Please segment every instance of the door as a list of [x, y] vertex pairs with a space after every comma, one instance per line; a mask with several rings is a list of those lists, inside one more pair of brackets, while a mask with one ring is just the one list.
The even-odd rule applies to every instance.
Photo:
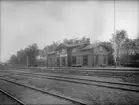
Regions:
[[66, 66], [66, 57], [62, 57], [62, 66]]
[[49, 58], [49, 63], [48, 61], [49, 67], [52, 67], [52, 58]]
[[99, 57], [100, 56], [96, 55], [94, 57], [94, 66], [98, 66], [99, 64]]
[[101, 55], [99, 55], [99, 65], [100, 67], [103, 63], [103, 56]]
[[60, 67], [60, 58], [58, 56], [57, 61], [57, 67]]

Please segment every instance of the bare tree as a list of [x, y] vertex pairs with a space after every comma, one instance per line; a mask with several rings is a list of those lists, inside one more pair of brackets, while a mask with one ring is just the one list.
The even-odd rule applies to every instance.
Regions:
[[113, 52], [114, 55], [116, 65], [118, 62], [119, 64], [120, 53], [120, 49], [123, 43], [127, 37], [128, 37], [127, 32], [126, 30], [118, 30], [117, 29], [116, 34], [112, 34], [112, 38], [110, 40], [112, 44], [114, 50], [114, 54]]

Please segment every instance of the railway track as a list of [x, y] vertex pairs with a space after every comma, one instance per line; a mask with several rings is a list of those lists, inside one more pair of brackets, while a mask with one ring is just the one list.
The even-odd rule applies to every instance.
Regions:
[[[15, 85], [17, 85], [30, 89], [34, 90], [38, 92], [42, 92], [41, 93], [55, 97], [59, 99], [65, 100], [71, 102], [69, 103], [73, 103], [75, 105], [86, 105], [87, 102], [80, 100], [73, 99], [68, 97], [59, 95], [60, 94], [52, 93], [48, 92], [38, 88], [34, 87], [33, 87], [26, 85], [13, 81], [5, 79], [0, 77], [0, 81], [1, 80], [11, 83]], [[24, 103], [15, 98], [8, 94], [9, 96], [18, 101], [22, 104], [20, 105], [26, 105]], [[4, 91], [3, 90], [3, 92], [4, 92]]]
[[109, 77], [119, 78], [128, 77], [139, 76], [139, 70], [133, 70], [135, 71], [131, 70], [126, 70], [128, 71], [123, 70], [119, 71], [121, 70], [111, 70], [103, 69], [105, 70], [99, 69], [94, 69], [90, 70], [92, 69], [87, 70], [89, 69], [79, 70], [73, 68], [71, 69], [63, 69], [65, 68], [61, 69], [57, 69], [53, 68], [55, 69], [30, 69], [30, 71], [35, 72], [54, 73], [65, 74], [74, 75], [89, 76], [94, 76]]
[[126, 77], [139, 76], [139, 68], [93, 68], [79, 67], [81, 68], [73, 67], [66, 67], [62, 68], [60, 67], [56, 67], [52, 68], [52, 67], [47, 68], [31, 67], [24, 67], [22, 68], [12, 68], [10, 69], [15, 70], [19, 69], [25, 71], [41, 72], [56, 73], [62, 74], [77, 75], [92, 76], [101, 76], [112, 77], [116, 77], [114, 78], [119, 77], [117, 78], [122, 77]]
[[[88, 85], [96, 86], [109, 88], [116, 89], [125, 90], [126, 91], [139, 92], [139, 85], [138, 84], [134, 85], [136, 84], [128, 84], [120, 83], [108, 82], [104, 81], [92, 80], [80, 79], [76, 78], [64, 77], [55, 76], [47, 75], [42, 75], [38, 74], [40, 75], [36, 74], [30, 73], [29, 74], [25, 74], [26, 76], [30, 76], [40, 78], [49, 79], [61, 81], [75, 83], [81, 84]], [[132, 88], [136, 88], [137, 89], [132, 89]], [[22, 74], [24, 73], [20, 74], [20, 75], [24, 75]], [[126, 86], [124, 87], [121, 86]], [[128, 88], [125, 88], [126, 87]]]
[[[37, 73], [48, 73], [63, 74], [73, 75], [82, 76], [91, 76], [106, 77], [118, 78], [133, 77], [137, 77], [138, 79], [139, 75], [139, 69], [137, 68], [131, 68], [131, 70], [129, 69], [122, 69], [112, 68], [114, 69], [106, 68], [101, 69], [103, 68], [72, 68], [74, 67], [70, 68], [57, 68], [59, 67], [55, 68], [30, 68], [26, 67], [28, 68], [18, 68], [22, 71], [29, 71]], [[16, 67], [14, 71], [18, 69]]]
[[[97, 80], [85, 79], [74, 77], [58, 76], [55, 76], [46, 74], [34, 73], [29, 73], [31, 72], [26, 73], [22, 72], [22, 74], [24, 74], [28, 75], [29, 74], [34, 75], [40, 77], [38, 76], [47, 77], [61, 78], [65, 79], [78, 80], [87, 82], [89, 82], [87, 81], [92, 82], [104, 83], [115, 84], [124, 85], [131, 86], [135, 86], [139, 87], [139, 84], [130, 83], [116, 82], [110, 82]], [[19, 72], [19, 74], [20, 74], [20, 73]]]
[[19, 73], [13, 75], [15, 75], [33, 77], [47, 79], [61, 81], [73, 83], [83, 84], [86, 85], [90, 85], [94, 86], [103, 87], [114, 89], [117, 89], [126, 91], [139, 92], [139, 84], [135, 84], [121, 83], [110, 82], [104, 81], [93, 80], [81, 79], [77, 78], [65, 77], [55, 76], [43, 74], [26, 73], [21, 72], [23, 73], [21, 73], [17, 72]]
[[26, 104], [15, 97], [11, 95], [5, 91], [1, 89], [0, 88], [0, 92], [4, 94], [9, 97], [10, 97], [11, 100], [13, 100], [20, 105], [24, 105]]
[[102, 71], [100, 70], [104, 71], [108, 70], [109, 71], [134, 71], [132, 72], [137, 71], [139, 71], [139, 68], [123, 68], [125, 67], [121, 68], [123, 67], [120, 68], [116, 67], [118, 68], [110, 67], [112, 68], [106, 67], [100, 67], [102, 68], [96, 67], [15, 67], [12, 69], [36, 69], [49, 70], [55, 69], [56, 70], [74, 70], [72, 69], [76, 70], [81, 71], [87, 70], [85, 71], [94, 71], [95, 70], [100, 71], [98, 70]]

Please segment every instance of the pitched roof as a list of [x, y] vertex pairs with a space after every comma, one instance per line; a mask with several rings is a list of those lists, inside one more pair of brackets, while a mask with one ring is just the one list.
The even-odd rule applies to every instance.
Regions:
[[57, 52], [53, 51], [47, 54], [48, 55], [55, 54]]
[[57, 50], [61, 47], [69, 48], [76, 47], [80, 46], [80, 44], [66, 44], [62, 43], [55, 49]]
[[81, 45], [79, 44], [64, 44], [65, 46], [70, 47], [77, 47]]
[[86, 50], [91, 49], [99, 45], [97, 44], [89, 44], [89, 45], [81, 49], [82, 50]]

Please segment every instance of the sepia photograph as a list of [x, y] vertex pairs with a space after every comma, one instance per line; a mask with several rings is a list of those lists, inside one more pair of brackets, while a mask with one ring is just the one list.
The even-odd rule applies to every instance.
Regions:
[[139, 0], [0, 0], [0, 105], [139, 105]]

